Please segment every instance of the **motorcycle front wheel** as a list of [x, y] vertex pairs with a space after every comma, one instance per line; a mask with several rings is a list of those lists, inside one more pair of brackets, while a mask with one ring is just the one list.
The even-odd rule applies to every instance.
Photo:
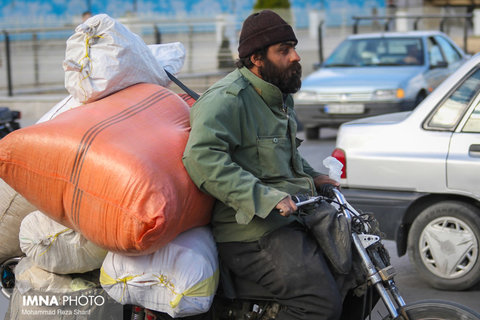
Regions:
[[[408, 316], [408, 320], [450, 320], [454, 319], [463, 320], [480, 320], [480, 314], [465, 306], [448, 301], [434, 300], [425, 300], [409, 304], [403, 308]], [[390, 315], [382, 319], [385, 320], [393, 320]], [[394, 319], [396, 320], [405, 319], [405, 317], [401, 316]]]

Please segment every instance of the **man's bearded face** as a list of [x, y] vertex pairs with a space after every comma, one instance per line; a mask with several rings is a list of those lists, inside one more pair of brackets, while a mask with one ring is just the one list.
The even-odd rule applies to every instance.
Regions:
[[301, 74], [302, 72], [300, 63], [297, 61], [292, 62], [288, 67], [281, 67], [276, 65], [266, 57], [265, 57], [263, 66], [259, 68], [259, 72], [263, 80], [264, 80], [276, 86], [284, 93], [295, 93], [300, 89], [301, 85]]

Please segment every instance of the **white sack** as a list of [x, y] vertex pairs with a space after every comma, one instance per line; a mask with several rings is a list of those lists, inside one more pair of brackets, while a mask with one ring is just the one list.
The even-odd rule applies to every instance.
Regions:
[[23, 294], [31, 290], [36, 290], [44, 292], [68, 292], [84, 290], [99, 287], [98, 280], [98, 273], [85, 273], [80, 276], [66, 275], [62, 275], [46, 271], [36, 266], [30, 257], [23, 257], [15, 267], [14, 271], [15, 275], [15, 286], [21, 294]]
[[179, 42], [172, 42], [174, 43], [156, 44], [148, 45], [148, 46], [159, 65], [172, 74], [176, 74], [179, 73], [184, 64], [186, 51], [184, 45]]
[[[174, 42], [172, 43], [148, 45], [148, 46], [159, 66], [161, 66], [166, 70], [172, 74], [176, 74], [180, 71], [184, 64], [185, 58], [185, 48], [181, 42]], [[70, 94], [54, 106], [37, 121], [37, 123], [45, 122], [54, 118], [60, 114], [71, 109], [82, 105], [82, 103]], [[118, 90], [115, 88], [105, 88], [106, 92]]]
[[38, 120], [37, 123], [41, 123], [52, 119], [64, 112], [79, 106], [83, 104], [71, 95], [68, 95], [68, 96], [58, 103], [53, 107]]
[[71, 291], [70, 286], [72, 279], [70, 275], [61, 275], [49, 272], [42, 269], [35, 265], [33, 261], [28, 257], [23, 257], [15, 267], [14, 271], [15, 273], [15, 286], [22, 294], [32, 289], [44, 291], [66, 292]]
[[44, 319], [53, 320], [74, 320], [97, 319], [122, 319], [123, 307], [108, 296], [98, 283], [99, 269], [79, 275], [60, 275], [48, 272], [37, 267], [30, 258], [24, 257], [17, 265], [14, 270], [16, 284], [11, 297], [8, 310], [4, 319], [17, 320]]
[[109, 252], [102, 266], [100, 280], [102, 286], [112, 298], [123, 304], [131, 304], [166, 313], [175, 318], [207, 312], [211, 305], [218, 283], [219, 272], [216, 246], [210, 229], [206, 227], [199, 227], [184, 232], [164, 247], [150, 255], [140, 256], [124, 256]]
[[22, 219], [28, 214], [36, 210], [37, 209], [19, 194], [4, 181], [0, 178], [0, 259], [0, 263], [10, 258], [23, 255], [22, 251], [21, 251], [18, 237]]
[[169, 83], [169, 79], [162, 67], [157, 62], [151, 51], [141, 38], [119, 22], [104, 13], [92, 17], [76, 27], [75, 32], [67, 41], [65, 60], [63, 66], [65, 73], [65, 86], [67, 90], [74, 98], [83, 103], [92, 102], [134, 84], [144, 82], [165, 86]]
[[37, 210], [31, 213], [24, 218], [21, 224], [19, 237], [20, 239], [20, 247], [27, 257], [30, 257], [38, 267], [50, 272], [54, 272], [59, 274], [82, 273], [100, 268], [107, 253], [105, 249], [101, 248], [89, 241], [80, 233], [66, 227], [58, 223]]

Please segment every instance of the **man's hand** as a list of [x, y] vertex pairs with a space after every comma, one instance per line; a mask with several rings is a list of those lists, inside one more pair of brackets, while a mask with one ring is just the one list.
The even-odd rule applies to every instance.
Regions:
[[321, 175], [314, 178], [315, 187], [316, 187], [318, 194], [324, 196], [332, 198], [336, 196], [333, 192], [334, 187], [335, 188], [339, 188], [340, 184], [336, 181], [330, 178], [326, 175]]
[[274, 208], [278, 209], [279, 214], [286, 217], [290, 216], [291, 214], [297, 210], [297, 207], [295, 203], [291, 198], [292, 197], [288, 196], [284, 198], [276, 205], [276, 207]]
[[327, 175], [322, 174], [314, 178], [314, 183], [316, 188], [318, 189], [321, 185], [326, 184], [330, 184], [338, 188], [340, 185], [340, 183], [335, 180], [332, 179]]

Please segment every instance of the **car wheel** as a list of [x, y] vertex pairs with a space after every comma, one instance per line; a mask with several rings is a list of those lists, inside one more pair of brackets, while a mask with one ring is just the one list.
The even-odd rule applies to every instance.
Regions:
[[319, 133], [320, 129], [317, 127], [306, 127], [305, 130], [305, 136], [307, 140], [314, 140], [319, 139]]
[[422, 92], [419, 92], [415, 100], [415, 107], [419, 105], [426, 97], [427, 96], [425, 92], [424, 91], [420, 91]]
[[414, 220], [408, 236], [408, 253], [410, 260], [416, 267], [423, 278], [434, 288], [448, 290], [466, 290], [480, 281], [480, 259], [479, 254], [480, 232], [480, 210], [472, 205], [456, 201], [442, 201], [427, 208]]

